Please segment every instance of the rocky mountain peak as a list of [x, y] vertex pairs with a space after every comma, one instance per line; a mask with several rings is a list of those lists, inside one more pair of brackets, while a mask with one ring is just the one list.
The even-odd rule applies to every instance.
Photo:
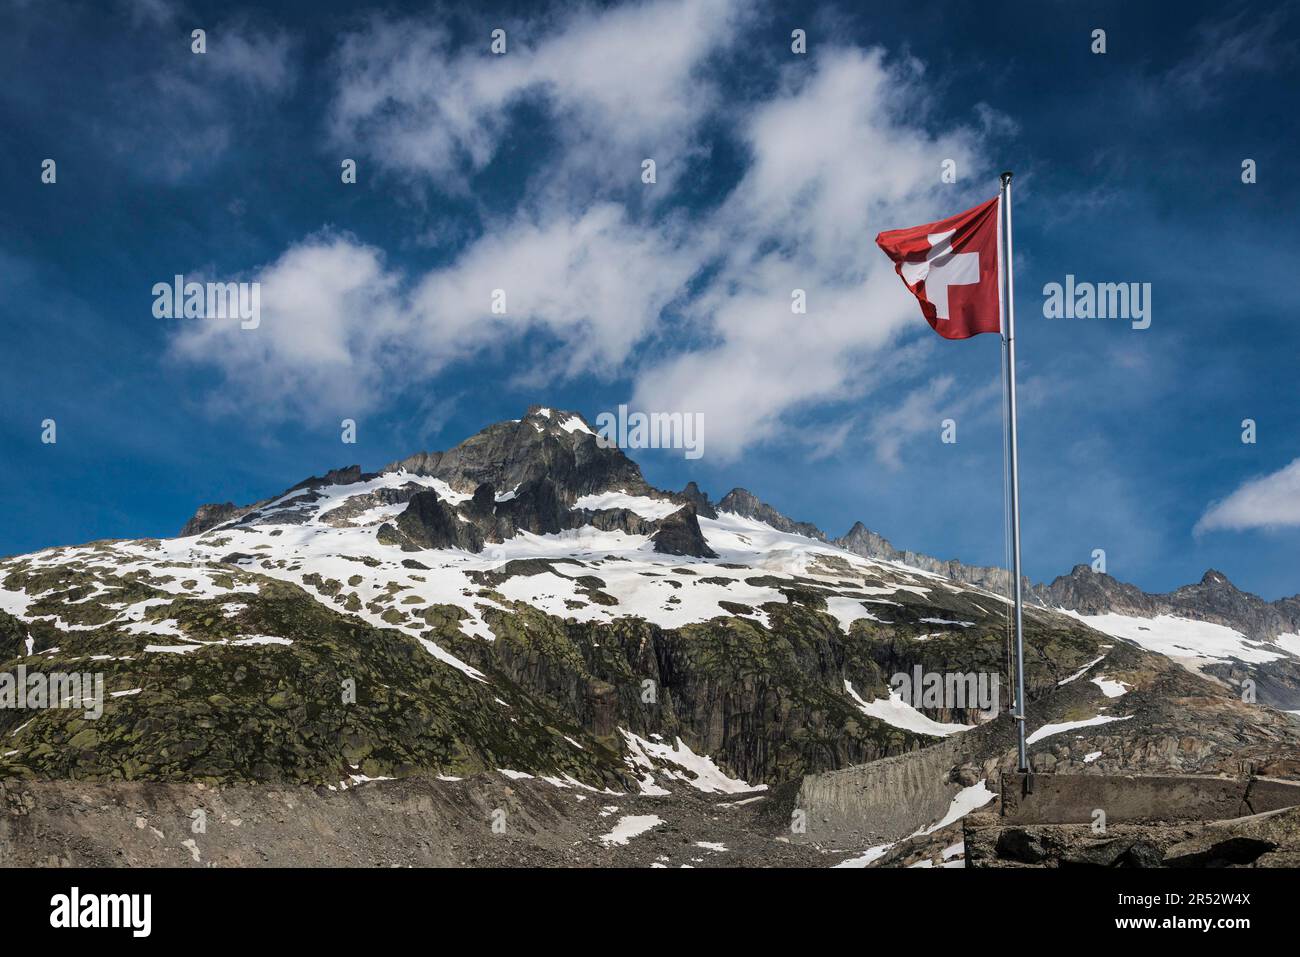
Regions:
[[810, 523], [794, 521], [757, 497], [746, 489], [739, 487], [733, 489], [716, 505], [719, 512], [729, 512], [765, 523], [780, 531], [801, 535], [821, 541], [826, 541], [826, 535], [819, 529]]
[[856, 521], [847, 534], [837, 540], [837, 544], [865, 557], [872, 557], [892, 559], [902, 554], [887, 539], [866, 527], [861, 521]]
[[1205, 586], [1216, 587], [1225, 587], [1234, 590], [1238, 590], [1234, 584], [1222, 573], [1214, 569], [1208, 569], [1202, 577], [1200, 584]]
[[640, 495], [648, 489], [639, 467], [617, 447], [602, 448], [593, 429], [579, 413], [534, 404], [521, 419], [494, 423], [445, 452], [421, 452], [386, 466], [384, 473], [401, 470], [446, 481], [455, 491], [471, 494], [484, 482], [505, 493], [536, 480], [547, 479], [554, 482], [561, 497], [570, 501], [583, 495], [618, 489]]
[[1158, 601], [1135, 586], [1121, 581], [1104, 572], [1095, 572], [1089, 564], [1076, 564], [1068, 575], [1060, 576], [1040, 591], [1040, 596], [1045, 604], [1075, 611], [1087, 615], [1115, 612], [1148, 616], [1158, 614], [1160, 609]]
[[710, 519], [717, 519], [717, 513], [707, 494], [700, 489], [695, 481], [690, 481], [675, 498], [691, 505], [697, 514]]

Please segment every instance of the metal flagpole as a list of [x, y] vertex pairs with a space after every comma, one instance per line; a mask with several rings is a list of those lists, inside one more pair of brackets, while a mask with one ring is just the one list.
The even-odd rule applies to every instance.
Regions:
[[999, 204], [1002, 254], [1001, 273], [1003, 286], [1000, 297], [1003, 314], [1004, 345], [1007, 363], [1007, 396], [1009, 415], [1010, 518], [1012, 541], [1012, 584], [1014, 600], [1014, 627], [1016, 670], [1016, 707], [1014, 716], [1017, 726], [1019, 771], [1028, 771], [1025, 729], [1025, 693], [1019, 504], [1017, 419], [1015, 372], [1015, 331], [1011, 205], [1011, 171], [1001, 173], [1001, 191]]

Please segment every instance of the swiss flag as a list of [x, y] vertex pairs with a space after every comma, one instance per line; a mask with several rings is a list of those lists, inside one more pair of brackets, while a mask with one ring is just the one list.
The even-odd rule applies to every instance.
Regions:
[[896, 271], [919, 301], [923, 314], [936, 332], [947, 339], [964, 339], [982, 333], [1000, 333], [998, 222], [999, 198], [995, 197], [983, 204], [939, 222], [879, 233], [875, 242], [896, 263]]

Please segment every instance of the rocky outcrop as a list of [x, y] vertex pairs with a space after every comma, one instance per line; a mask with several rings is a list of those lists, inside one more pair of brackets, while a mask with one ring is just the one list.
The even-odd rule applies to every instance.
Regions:
[[[449, 648], [477, 669], [503, 675], [559, 707], [597, 738], [619, 740], [618, 728], [671, 743], [678, 737], [697, 754], [709, 754], [727, 773], [751, 782], [780, 783], [813, 771], [846, 766], [914, 749], [934, 738], [865, 718], [844, 689], [846, 679], [870, 698], [888, 694], [881, 675], [863, 651], [862, 642], [844, 635], [830, 618], [799, 605], [765, 604], [771, 627], [767, 629], [741, 617], [723, 617], [678, 629], [664, 629], [634, 617], [604, 623], [554, 619], [528, 609], [514, 615], [488, 612], [494, 643], [448, 635]], [[585, 595], [599, 601], [602, 580], [576, 567], [538, 561], [514, 562], [482, 578], [489, 587], [512, 575], [549, 573], [571, 578]]]
[[341, 505], [322, 514], [319, 519], [326, 524], [341, 527], [350, 527], [354, 525], [354, 520], [369, 510], [380, 506], [406, 503], [415, 495], [424, 490], [424, 486], [411, 482], [397, 488], [382, 488], [369, 492], [351, 496]]
[[14, 659], [26, 653], [26, 642], [29, 636], [27, 627], [22, 621], [5, 612], [0, 612], [0, 661]]
[[687, 505], [658, 522], [658, 529], [651, 537], [655, 551], [665, 554], [709, 558], [717, 557], [716, 553], [709, 547], [701, 531], [693, 505]]
[[[237, 506], [231, 502], [201, 505], [180, 531], [180, 537], [198, 534], [231, 522], [254, 524], [267, 521], [289, 524], [300, 524], [308, 519], [314, 510], [313, 506], [321, 497], [317, 490], [330, 486], [354, 484], [373, 477], [377, 473], [363, 473], [358, 464], [328, 471], [322, 476], [313, 476], [303, 480], [278, 495], [244, 506]], [[270, 510], [269, 516], [262, 511], [273, 503], [277, 503], [277, 507]], [[338, 524], [346, 524], [346, 515]]]
[[322, 476], [313, 476], [291, 487], [288, 491], [292, 492], [304, 489], [312, 489], [331, 486], [354, 484], [374, 477], [376, 473], [363, 473], [359, 465], [354, 464], [346, 467], [330, 470]]
[[760, 500], [746, 489], [737, 487], [731, 490], [717, 505], [717, 511], [728, 512], [763, 522], [780, 531], [801, 535], [821, 541], [826, 541], [826, 535], [814, 525], [809, 523], [794, 521]]
[[494, 533], [490, 538], [494, 541], [503, 541], [521, 530], [540, 535], [556, 534], [577, 524], [578, 519], [569, 511], [574, 497], [559, 483], [547, 475], [527, 480], [519, 485], [513, 498], [495, 505]]
[[580, 519], [583, 523], [604, 531], [621, 531], [631, 535], [651, 535], [655, 531], [656, 523], [628, 509], [603, 509], [601, 510], [580, 510]]
[[378, 537], [381, 542], [397, 545], [408, 551], [423, 549], [458, 548], [473, 552], [481, 551], [483, 547], [482, 533], [477, 526], [461, 519], [453, 508], [439, 498], [436, 492], [428, 490], [415, 494], [393, 524], [384, 523], [379, 530]]
[[231, 502], [200, 505], [193, 516], [183, 525], [179, 533], [179, 537], [186, 537], [200, 534], [228, 521], [239, 518], [251, 510], [252, 506], [238, 506]]
[[[539, 535], [551, 535], [588, 525], [604, 530], [650, 536], [656, 551], [666, 554], [701, 557], [716, 557], [702, 534], [693, 505], [687, 504], [663, 519], [649, 520], [629, 509], [574, 509], [568, 504], [573, 497], [547, 476], [522, 483], [510, 498], [498, 502], [494, 487], [486, 482], [479, 485], [468, 502], [454, 505], [441, 499], [436, 492], [412, 484], [397, 490], [386, 490], [395, 501], [409, 500], [406, 508], [394, 522], [380, 526], [379, 541], [409, 550], [452, 547], [480, 553], [487, 544], [504, 542], [523, 532]], [[336, 525], [346, 508], [351, 515], [359, 512], [348, 505], [327, 513], [322, 519]]]

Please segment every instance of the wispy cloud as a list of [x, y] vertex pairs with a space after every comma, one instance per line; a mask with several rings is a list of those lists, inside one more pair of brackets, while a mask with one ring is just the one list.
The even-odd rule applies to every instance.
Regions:
[[283, 101], [297, 87], [299, 42], [289, 31], [242, 16], [219, 22], [198, 21], [193, 25], [206, 31], [206, 53], [192, 53], [189, 25], [177, 30], [181, 13], [162, 4], [144, 3], [134, 9], [139, 32], [115, 50], [115, 60], [125, 59], [131, 66], [115, 72], [102, 91], [106, 105], [91, 121], [111, 152], [137, 175], [173, 184], [214, 167], [229, 154], [251, 122], [262, 117], [269, 106]]
[[955, 381], [952, 376], [943, 375], [937, 377], [925, 386], [912, 392], [897, 406], [877, 416], [872, 423], [870, 433], [878, 458], [886, 467], [897, 469], [902, 465], [900, 453], [903, 443], [928, 430], [933, 431], [937, 441], [941, 419], [940, 407], [951, 394]]
[[1221, 530], [1275, 529], [1286, 527], [1300, 527], [1300, 457], [1278, 471], [1247, 481], [1225, 498], [1211, 505], [1196, 524], [1194, 531], [1198, 534], [1208, 531]]
[[1193, 52], [1168, 72], [1167, 79], [1172, 87], [1182, 95], [1203, 101], [1217, 99], [1220, 93], [1216, 86], [1224, 79], [1239, 74], [1259, 74], [1273, 71], [1295, 55], [1297, 43], [1285, 36], [1284, 29], [1295, 8], [1288, 2], [1260, 16], [1254, 9], [1244, 9], [1226, 18], [1200, 24], [1196, 29], [1197, 43]]

